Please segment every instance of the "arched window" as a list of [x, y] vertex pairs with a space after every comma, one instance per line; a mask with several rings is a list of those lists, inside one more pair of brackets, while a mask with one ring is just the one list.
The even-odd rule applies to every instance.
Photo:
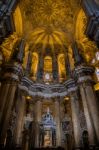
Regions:
[[38, 54], [35, 52], [33, 52], [32, 57], [32, 68], [31, 66], [32, 78], [34, 80], [36, 80], [37, 76], [37, 72], [38, 64]]
[[46, 56], [44, 59], [44, 81], [47, 82], [48, 80], [48, 82], [52, 80], [52, 58], [50, 56]]
[[65, 58], [64, 54], [60, 54], [58, 57], [58, 62], [59, 76], [59, 81], [61, 82], [65, 80], [66, 78], [66, 73], [65, 62]]

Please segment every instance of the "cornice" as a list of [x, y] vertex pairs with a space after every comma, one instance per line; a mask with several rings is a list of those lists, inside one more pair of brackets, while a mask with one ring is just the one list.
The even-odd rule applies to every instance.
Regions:
[[77, 67], [76, 67], [74, 71], [74, 78], [71, 78], [67, 80], [63, 83], [51, 84], [47, 85], [43, 83], [37, 83], [32, 81], [32, 80], [25, 76], [21, 79], [21, 83], [19, 84], [19, 88], [23, 91], [24, 91], [31, 96], [39, 96], [47, 98], [60, 97], [68, 96], [71, 92], [73, 92], [77, 91], [77, 90], [79, 86], [79, 84], [87, 82], [89, 83], [90, 82], [91, 84], [92, 80], [91, 76], [94, 72], [94, 68], [89, 66], [81, 65]]
[[35, 83], [31, 80], [26, 77], [23, 77], [21, 81], [21, 84], [19, 84], [19, 88], [24, 91], [25, 90], [29, 95], [34, 96], [41, 96], [49, 98], [51, 97], [55, 97], [59, 96], [59, 97], [63, 96], [62, 97], [67, 95], [67, 91], [65, 86], [63, 85], [65, 84], [54, 84], [48, 85], [41, 83]]

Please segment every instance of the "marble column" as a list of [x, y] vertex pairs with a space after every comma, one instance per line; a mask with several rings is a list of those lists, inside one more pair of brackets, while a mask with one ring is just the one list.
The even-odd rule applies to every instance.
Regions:
[[13, 102], [15, 94], [16, 88], [16, 84], [12, 84], [14, 85], [10, 85], [10, 87], [9, 87], [7, 95], [5, 104], [1, 118], [0, 131], [0, 144], [3, 145], [4, 145], [5, 140], [8, 127], [9, 127], [9, 121], [11, 113], [11, 109], [13, 105]]
[[93, 124], [91, 116], [89, 110], [88, 105], [86, 99], [86, 98], [85, 94], [86, 96], [85, 91], [82, 85], [80, 85], [80, 91], [82, 99], [83, 106], [84, 110], [84, 113], [86, 121], [88, 133], [89, 139], [89, 144], [91, 145], [95, 145], [95, 133]]
[[98, 143], [99, 145], [99, 115], [98, 104], [95, 94], [94, 90], [92, 86], [92, 81], [93, 81], [91, 77], [91, 73], [92, 75], [93, 73], [94, 72], [92, 67], [86, 66], [78, 66], [75, 70], [76, 73], [78, 77], [78, 81], [81, 93], [82, 99], [84, 110], [85, 115], [87, 124], [88, 131], [89, 137], [90, 145], [96, 144]]
[[81, 133], [80, 120], [79, 113], [80, 115], [79, 100], [77, 93], [77, 87], [74, 80], [73, 79], [69, 79], [68, 81], [67, 79], [66, 86], [68, 90], [68, 94], [70, 98], [71, 107], [72, 117], [73, 128], [74, 136], [75, 144], [75, 148], [76, 150], [80, 150], [81, 146]]
[[6, 100], [8, 96], [8, 92], [10, 85], [9, 83], [4, 83], [1, 85], [0, 94], [0, 123], [1, 125], [1, 120], [4, 108], [6, 101]]
[[[25, 110], [26, 106], [26, 101], [25, 96], [23, 96], [21, 95], [18, 100], [17, 107], [18, 105], [18, 111], [16, 123], [16, 126], [14, 134], [14, 138], [16, 146], [21, 146], [22, 142], [22, 135], [24, 123]], [[21, 100], [20, 98], [21, 96]]]
[[81, 146], [81, 137], [80, 122], [79, 113], [80, 113], [78, 100], [77, 97], [76, 92], [71, 94], [70, 95], [71, 104], [72, 118], [74, 133], [75, 147], [76, 150], [80, 150]]
[[13, 52], [12, 56], [9, 62], [5, 64], [4, 64], [2, 80], [0, 92], [0, 109], [1, 107], [0, 116], [0, 144], [4, 146], [7, 134], [7, 130], [9, 127], [10, 118], [13, 104], [14, 104], [14, 99], [16, 90], [19, 82], [23, 74], [23, 70], [22, 65], [24, 54], [24, 43], [23, 41], [25, 40], [20, 40], [19, 44], [18, 42], [17, 45], [17, 46]]
[[99, 112], [97, 100], [94, 90], [91, 84], [87, 84], [87, 86], [85, 85], [86, 94], [88, 106], [89, 106], [90, 114], [91, 114], [94, 125], [95, 130], [97, 139], [98, 141], [98, 145], [99, 143]]
[[23, 135], [22, 148], [22, 150], [29, 150], [29, 131], [28, 130], [24, 130]]
[[36, 127], [35, 136], [35, 147], [39, 147], [39, 134], [40, 136], [39, 129], [39, 123], [41, 122], [42, 110], [42, 101], [38, 98], [36, 102], [35, 103], [35, 123]]
[[54, 103], [55, 109], [55, 115], [56, 129], [56, 146], [61, 146], [61, 127], [60, 114], [60, 104], [59, 100], [56, 99]]

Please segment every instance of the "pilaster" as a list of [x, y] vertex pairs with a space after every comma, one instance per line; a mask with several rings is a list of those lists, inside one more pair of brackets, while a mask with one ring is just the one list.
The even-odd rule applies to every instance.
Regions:
[[53, 81], [58, 82], [59, 80], [59, 75], [58, 68], [58, 64], [57, 55], [54, 54], [52, 60], [53, 72]]
[[77, 77], [77, 81], [79, 85], [80, 90], [82, 98], [83, 105], [84, 109], [85, 116], [88, 130], [89, 138], [90, 145], [99, 144], [99, 113], [97, 100], [95, 94], [93, 87], [93, 80], [91, 76], [93, 75], [94, 71], [93, 67], [82, 65], [75, 67], [75, 76]]
[[25, 75], [28, 76], [31, 74], [32, 61], [32, 52], [30, 51], [29, 50], [28, 57], [26, 68]]
[[4, 75], [2, 79], [1, 89], [0, 94], [0, 105], [1, 103], [0, 107], [1, 105], [0, 120], [0, 144], [4, 144], [5, 139], [8, 126], [9, 126], [9, 121], [11, 113], [11, 109], [13, 105], [14, 99], [15, 94], [18, 83], [19, 82], [22, 75], [22, 69], [21, 65], [15, 63], [13, 64], [5, 64], [4, 68], [3, 72], [4, 70]]
[[[20, 81], [23, 75], [23, 70], [22, 65], [24, 54], [24, 48], [22, 47], [20, 48], [21, 45], [23, 45], [22, 39], [21, 42], [19, 42], [17, 46], [18, 50], [17, 54], [18, 55], [13, 55], [16, 54], [16, 49], [14, 49], [14, 50], [11, 60], [6, 64], [4, 64], [3, 73], [1, 86], [0, 93], [0, 105], [1, 109], [0, 116], [0, 145], [3, 145], [4, 146], [6, 139], [7, 134], [7, 130], [9, 126], [9, 124], [11, 113], [12, 107], [14, 103], [14, 100], [15, 94], [18, 84]], [[12, 57], [14, 56], [16, 57]], [[13, 59], [15, 58], [15, 60]]]
[[40, 97], [39, 96], [36, 100], [35, 105], [35, 147], [39, 147], [39, 141], [40, 129], [40, 125], [42, 114], [42, 102]]
[[26, 101], [25, 96], [21, 95], [20, 94], [20, 98], [19, 96], [17, 101], [19, 102], [17, 102], [18, 108], [17, 107], [18, 111], [17, 109], [18, 112], [16, 121], [16, 125], [14, 133], [14, 139], [16, 146], [16, 147], [20, 147], [22, 144], [22, 132], [23, 132], [24, 118], [25, 114], [26, 110], [25, 112], [26, 108], [25, 110], [26, 106]]
[[56, 130], [56, 146], [61, 146], [61, 127], [60, 114], [60, 103], [59, 98], [56, 97], [54, 102], [55, 114]]
[[77, 94], [78, 87], [77, 86], [74, 80], [70, 78], [70, 79], [67, 80], [65, 84], [66, 87], [68, 91], [68, 94], [70, 98], [71, 108], [72, 116], [73, 128], [74, 136], [75, 144], [75, 148], [76, 150], [80, 150], [81, 148], [81, 134], [80, 119], [79, 115], [80, 113], [79, 102], [79, 98]]
[[39, 53], [39, 60], [38, 67], [37, 76], [37, 80], [41, 82], [43, 79], [44, 67], [44, 58], [41, 53], [40, 55]]

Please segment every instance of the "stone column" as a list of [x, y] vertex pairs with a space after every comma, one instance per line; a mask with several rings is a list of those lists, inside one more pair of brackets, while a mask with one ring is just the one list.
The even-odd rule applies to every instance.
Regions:
[[[9, 127], [9, 121], [11, 113], [11, 110], [14, 102], [14, 98], [17, 86], [17, 82], [19, 81], [19, 74], [22, 75], [22, 67], [20, 65], [12, 64], [14, 65], [10, 64], [6, 64], [5, 67], [5, 72], [3, 77], [4, 81], [3, 83], [2, 81], [0, 96], [1, 94], [0, 99], [1, 106], [0, 119], [0, 144], [4, 145], [5, 140], [8, 127]], [[16, 70], [16, 74], [15, 72]]]
[[32, 60], [32, 52], [30, 51], [29, 50], [27, 63], [25, 73], [26, 76], [30, 76], [31, 72]]
[[77, 87], [74, 80], [72, 79], [68, 79], [70, 80], [67, 80], [66, 84], [68, 91], [70, 99], [71, 105], [72, 118], [73, 128], [74, 136], [75, 144], [75, 148], [76, 150], [80, 150], [81, 146], [81, 133], [80, 120], [79, 116], [80, 112], [78, 97], [77, 92]]
[[[92, 67], [84, 66], [78, 66], [75, 70], [76, 74], [78, 77], [78, 81], [80, 88], [82, 99], [84, 110], [85, 115], [86, 119], [87, 125], [89, 136], [90, 145], [96, 144], [98, 143], [99, 145], [99, 113], [97, 100], [93, 89], [92, 86], [92, 79], [90, 75], [93, 74], [93, 69]], [[96, 141], [95, 139], [96, 136]]]
[[71, 78], [71, 69], [70, 65], [68, 52], [65, 52], [65, 62], [66, 74], [66, 75], [67, 80], [70, 76]]
[[80, 123], [79, 112], [80, 114], [79, 107], [78, 100], [76, 96], [77, 96], [76, 93], [72, 93], [71, 95], [70, 93], [71, 102], [72, 116], [73, 125], [74, 131], [75, 145], [75, 149], [80, 150], [81, 146], [81, 133], [80, 130], [81, 132], [80, 127]]
[[87, 84], [86, 86], [85, 84], [86, 95], [87, 101], [91, 116], [92, 116], [92, 118], [94, 125], [95, 130], [98, 142], [99, 145], [99, 112], [97, 100], [95, 94], [94, 89], [93, 89], [91, 84]]
[[9, 124], [10, 118], [12, 107], [14, 103], [14, 98], [17, 86], [18, 86], [18, 82], [19, 82], [23, 74], [23, 70], [22, 65], [24, 54], [24, 40], [20, 40], [20, 41], [17, 45], [17, 47], [16, 47], [14, 52], [13, 53], [9, 62], [10, 63], [5, 64], [3, 70], [3, 74], [1, 87], [0, 94], [0, 105], [1, 103], [0, 108], [1, 108], [0, 117], [0, 144], [3, 145], [4, 145], [6, 139], [7, 129], [9, 128]]
[[80, 86], [80, 91], [82, 99], [82, 100], [84, 111], [86, 121], [88, 133], [89, 139], [89, 144], [91, 145], [95, 145], [95, 133], [93, 124], [92, 120], [88, 106], [86, 99], [85, 92], [85, 91], [82, 86], [81, 84]]
[[36, 127], [35, 131], [36, 129], [35, 134], [35, 147], [39, 147], [39, 134], [40, 136], [39, 129], [39, 123], [41, 122], [42, 110], [42, 102], [40, 98], [39, 97], [35, 104], [35, 123]]
[[15, 138], [14, 136], [15, 139], [15, 142], [16, 146], [21, 146], [22, 142], [22, 135], [24, 123], [25, 110], [26, 106], [26, 101], [25, 96], [21, 96], [23, 95], [19, 96], [21, 97], [21, 99], [19, 98], [18, 102], [17, 106], [18, 104], [18, 111], [16, 123], [16, 126], [14, 134]]
[[5, 139], [7, 130], [9, 125], [9, 121], [11, 113], [11, 109], [13, 105], [13, 102], [16, 89], [16, 85], [10, 85], [7, 96], [6, 99], [7, 97], [6, 101], [3, 111], [1, 119], [0, 130], [1, 128], [0, 133], [0, 144], [4, 144]]
[[55, 115], [56, 129], [56, 146], [61, 146], [61, 127], [60, 114], [60, 104], [59, 100], [56, 99], [54, 103], [55, 107]]
[[38, 66], [37, 79], [38, 81], [42, 81], [43, 77], [44, 69], [44, 59], [42, 55], [43, 54], [39, 54], [39, 61]]
[[8, 92], [10, 85], [9, 83], [3, 83], [0, 90], [0, 122], [1, 124], [1, 120], [4, 108], [8, 94]]
[[59, 76], [58, 67], [58, 63], [57, 56], [53, 56], [52, 64], [53, 68], [53, 81], [58, 82], [59, 80]]
[[29, 150], [29, 131], [28, 130], [24, 130], [23, 135], [22, 148], [22, 150]]

